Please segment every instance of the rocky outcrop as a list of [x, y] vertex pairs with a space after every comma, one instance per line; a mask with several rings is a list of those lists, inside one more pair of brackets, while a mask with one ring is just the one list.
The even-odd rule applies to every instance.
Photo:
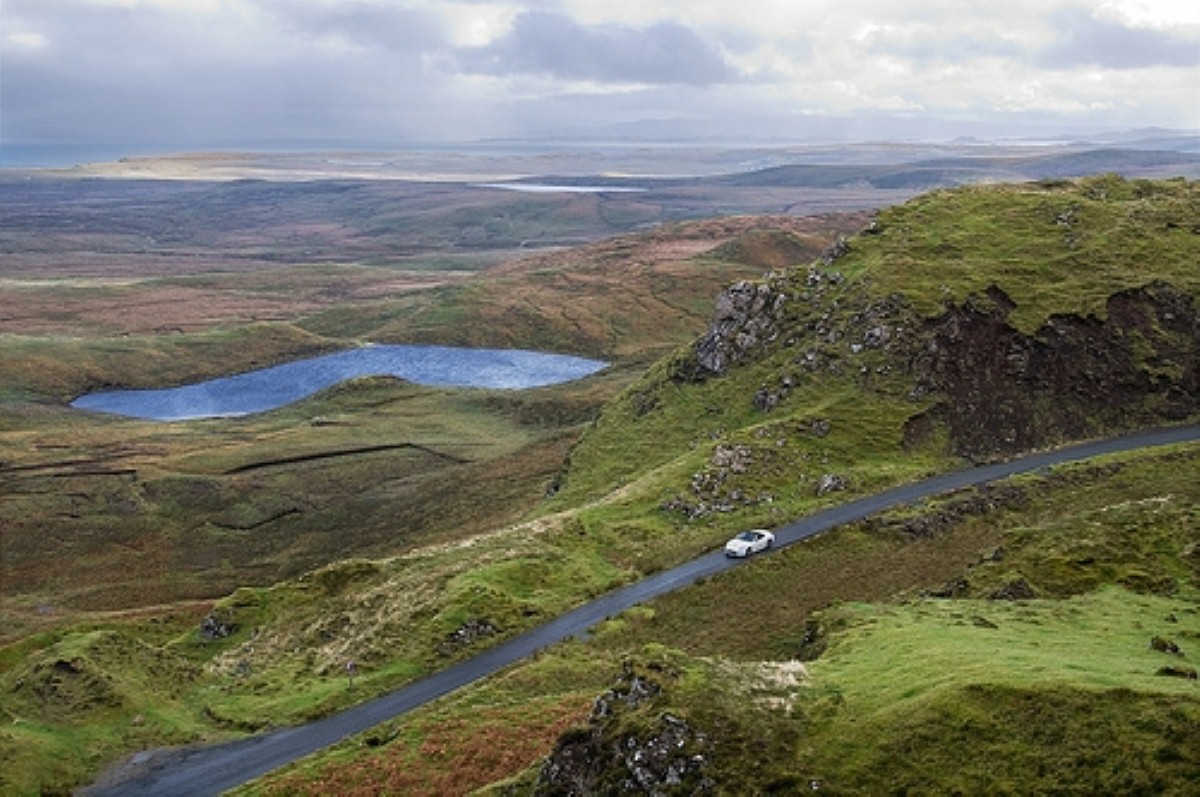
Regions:
[[237, 624], [220, 617], [215, 614], [209, 614], [201, 621], [199, 629], [199, 635], [202, 640], [210, 641], [225, 638], [237, 631]]
[[860, 356], [876, 352], [903, 354], [911, 349], [911, 342], [918, 326], [911, 310], [900, 296], [871, 297], [863, 285], [849, 283], [840, 272], [814, 267], [801, 274], [771, 275], [762, 283], [739, 282], [719, 296], [709, 329], [696, 343], [690, 355], [675, 364], [674, 375], [678, 381], [701, 381], [726, 374], [732, 367], [752, 362], [780, 347], [798, 349], [793, 359], [794, 369], [780, 374], [777, 383], [761, 385], [753, 398], [754, 406], [765, 413], [775, 409], [803, 378], [820, 374], [838, 376], [863, 367]]
[[488, 619], [471, 619], [449, 634], [438, 646], [439, 653], [444, 656], [454, 655], [457, 651], [471, 647], [479, 641], [500, 633], [500, 629]]
[[617, 684], [597, 699], [586, 726], [564, 734], [540, 770], [533, 792], [537, 795], [579, 796], [601, 794], [628, 794], [657, 795], [676, 794], [699, 795], [714, 793], [714, 785], [705, 774], [711, 745], [705, 734], [692, 727], [685, 719], [668, 712], [653, 716], [653, 704], [662, 690], [658, 684], [627, 665]]
[[[954, 454], [984, 460], [1117, 431], [1182, 420], [1200, 414], [1200, 316], [1193, 296], [1161, 281], [1113, 293], [1102, 315], [1055, 314], [1029, 334], [1010, 321], [1017, 304], [997, 284], [960, 302], [948, 302], [939, 316], [922, 318], [903, 294], [873, 296], [867, 281], [847, 281], [839, 272], [817, 265], [804, 272], [772, 273], [760, 282], [737, 282], [719, 297], [710, 327], [689, 352], [675, 359], [670, 373], [675, 381], [699, 382], [726, 376], [731, 370], [789, 350], [772, 376], [761, 377], [745, 401], [762, 413], [780, 413], [796, 390], [819, 379], [856, 378], [864, 389], [884, 391], [922, 406], [905, 426], [904, 443], [912, 447], [945, 436]], [[655, 411], [659, 395], [648, 390], [636, 408], [640, 415]], [[841, 242], [830, 249], [825, 266], [845, 255], [848, 244]]]
[[695, 349], [696, 358], [701, 368], [713, 374], [723, 374], [729, 367], [778, 338], [783, 308], [787, 301], [787, 295], [780, 286], [771, 282], [753, 283], [742, 281], [733, 285], [719, 296], [709, 330], [697, 343]]

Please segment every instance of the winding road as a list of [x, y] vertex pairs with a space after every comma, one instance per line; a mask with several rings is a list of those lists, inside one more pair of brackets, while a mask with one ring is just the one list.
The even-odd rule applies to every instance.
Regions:
[[[592, 626], [633, 606], [742, 564], [744, 560], [727, 558], [719, 549], [689, 562], [614, 591], [463, 662], [386, 695], [309, 724], [282, 729], [230, 743], [140, 754], [120, 769], [122, 779], [116, 782], [112, 773], [78, 794], [131, 797], [162, 795], [181, 797], [216, 795], [383, 722], [403, 714], [530, 656], [536, 651], [569, 638], [585, 636]], [[846, 503], [776, 529], [776, 547], [783, 547], [895, 506], [920, 501], [936, 495], [1095, 456], [1184, 442], [1200, 440], [1200, 425], [1146, 431], [1025, 456], [1018, 459], [937, 476]]]

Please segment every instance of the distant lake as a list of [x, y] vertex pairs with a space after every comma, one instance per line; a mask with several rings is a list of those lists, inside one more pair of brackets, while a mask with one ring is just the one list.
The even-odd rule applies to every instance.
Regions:
[[169, 389], [101, 391], [85, 395], [71, 403], [74, 408], [148, 420], [171, 421], [244, 415], [279, 408], [352, 378], [368, 376], [394, 376], [420, 385], [507, 389], [524, 389], [561, 383], [585, 377], [604, 368], [607, 363], [573, 356], [526, 351], [406, 345], [371, 345], [245, 373]]
[[583, 185], [527, 183], [483, 183], [475, 184], [476, 187], [489, 188], [531, 193], [624, 193], [643, 192], [648, 189], [639, 187], [617, 186]]

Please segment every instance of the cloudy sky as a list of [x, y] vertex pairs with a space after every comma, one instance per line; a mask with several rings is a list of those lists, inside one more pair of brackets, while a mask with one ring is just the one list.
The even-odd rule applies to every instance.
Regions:
[[372, 143], [538, 136], [597, 129], [739, 136], [837, 135], [872, 139], [893, 129], [910, 135], [1052, 132], [1155, 126], [1200, 129], [1200, 2], [1189, 0], [406, 0], [0, 0], [0, 138], [10, 141], [129, 141], [190, 147], [264, 141]]

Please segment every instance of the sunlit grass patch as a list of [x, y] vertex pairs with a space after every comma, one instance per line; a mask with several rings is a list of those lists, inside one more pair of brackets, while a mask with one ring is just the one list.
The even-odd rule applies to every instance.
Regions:
[[1151, 639], [1161, 632], [1200, 643], [1200, 614], [1194, 602], [1161, 598], [1112, 588], [1063, 601], [924, 601], [896, 606], [848, 605], [832, 610], [844, 625], [820, 660], [809, 664], [811, 696], [806, 705], [818, 733], [806, 747], [806, 768], [832, 789], [871, 792], [881, 788], [941, 788], [947, 784], [968, 790], [1024, 790], [1060, 780], [1086, 790], [1122, 789], [1133, 783], [1158, 783], [1167, 793], [1184, 793], [1182, 786], [1200, 770], [1194, 722], [1200, 715], [1200, 701], [1194, 681], [1159, 674], [1172, 655], [1151, 648]]
[[942, 688], [965, 683], [1032, 688], [1071, 687], [1100, 690], [1126, 687], [1141, 692], [1187, 695], [1196, 693], [1194, 683], [1156, 675], [1166, 659], [1149, 645], [1155, 635], [1200, 639], [1200, 610], [1193, 602], [1160, 598], [1113, 588], [1063, 601], [1026, 601], [928, 600], [896, 605], [849, 605], [829, 611], [846, 630], [835, 635], [824, 657], [809, 665], [813, 683], [820, 688], [835, 683], [848, 711], [868, 713], [884, 710], [904, 714], [907, 700], [919, 699]]
[[931, 192], [913, 201], [880, 212], [877, 235], [856, 237], [851, 253], [837, 264], [848, 273], [869, 277], [880, 292], [902, 294], [927, 317], [936, 314], [945, 300], [961, 301], [970, 293], [980, 295], [994, 283], [1017, 304], [1011, 320], [1023, 331], [1030, 334], [1054, 312], [1105, 317], [1107, 297], [1121, 290], [1141, 286], [1153, 279], [1162, 279], [1187, 292], [1200, 288], [1195, 267], [1196, 239], [1187, 230], [1194, 216], [1199, 188], [1195, 182], [1173, 181], [1150, 183], [1106, 175], [1058, 185], [1034, 184], [968, 187]]

